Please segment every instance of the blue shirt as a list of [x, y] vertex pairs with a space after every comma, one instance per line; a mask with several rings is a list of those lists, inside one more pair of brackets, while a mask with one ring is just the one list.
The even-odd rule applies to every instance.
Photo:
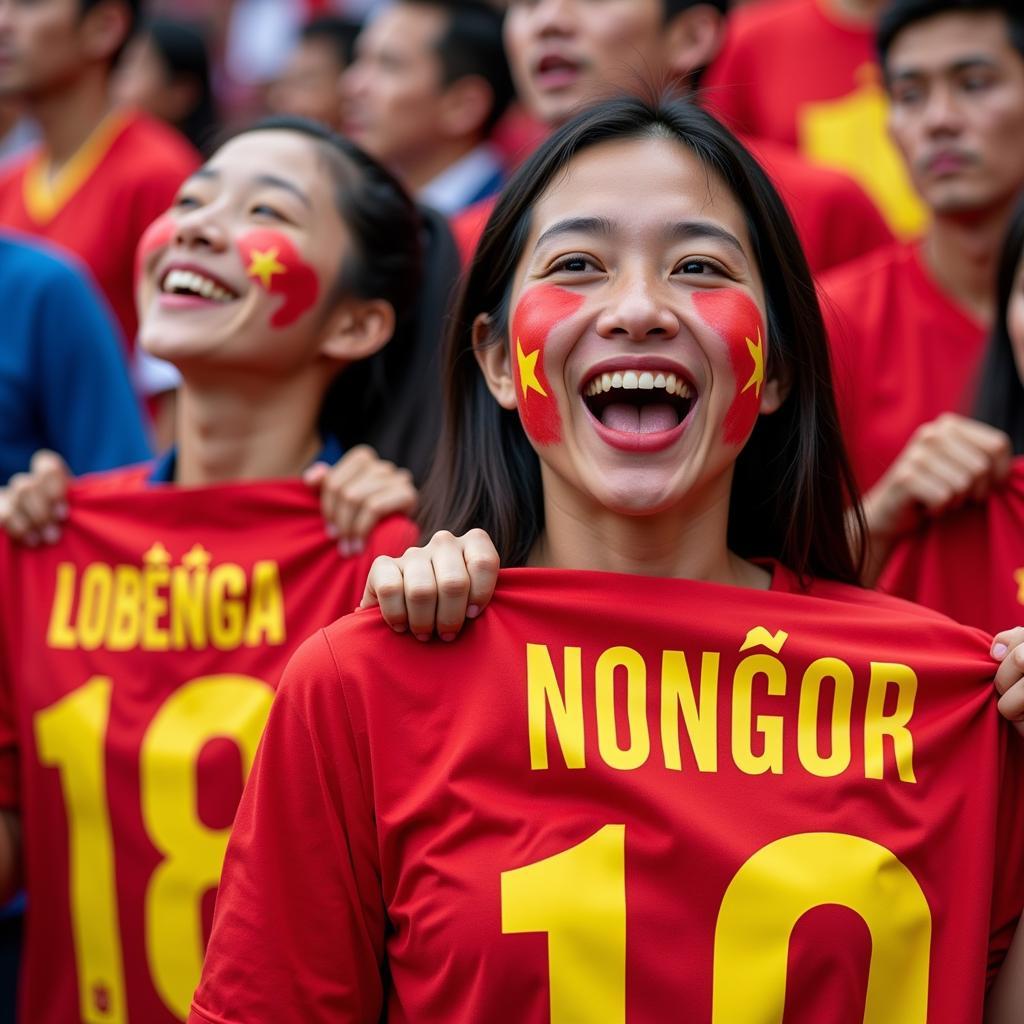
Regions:
[[0, 485], [16, 472], [27, 470], [33, 452], [49, 447], [62, 455], [75, 475], [141, 462], [151, 456], [141, 411], [129, 379], [125, 358], [112, 317], [83, 274], [50, 250], [6, 233], [0, 235]]

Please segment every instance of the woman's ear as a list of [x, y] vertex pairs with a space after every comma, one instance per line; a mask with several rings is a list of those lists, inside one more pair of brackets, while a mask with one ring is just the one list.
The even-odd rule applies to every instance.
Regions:
[[790, 382], [788, 374], [783, 372], [774, 375], [768, 378], [763, 387], [760, 399], [759, 414], [766, 415], [776, 412], [782, 405], [788, 396], [790, 388]]
[[517, 407], [516, 393], [508, 345], [504, 343], [504, 339], [495, 337], [491, 318], [485, 314], [480, 314], [475, 320], [473, 326], [473, 351], [488, 388], [501, 407], [511, 411]]
[[396, 320], [394, 308], [384, 299], [362, 299], [351, 297], [344, 300], [330, 316], [325, 327], [319, 347], [320, 354], [337, 362], [352, 363], [367, 358], [382, 349], [394, 333]]
[[725, 30], [725, 17], [717, 7], [709, 3], [697, 3], [680, 12], [669, 22], [663, 35], [664, 47], [670, 70], [674, 77], [685, 80], [701, 69], [711, 64], [723, 46]]

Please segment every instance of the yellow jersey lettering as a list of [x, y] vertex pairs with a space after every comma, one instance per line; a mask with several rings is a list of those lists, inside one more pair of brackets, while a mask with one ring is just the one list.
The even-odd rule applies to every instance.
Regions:
[[[602, 760], [610, 767], [620, 770], [633, 770], [645, 764], [650, 752], [650, 737], [647, 716], [646, 689], [646, 667], [641, 655], [629, 647], [614, 647], [603, 652], [596, 664], [596, 698], [598, 745]], [[625, 669], [627, 719], [629, 734], [628, 747], [620, 745], [616, 715], [616, 674], [619, 669]]]
[[[885, 773], [885, 736], [890, 738], [899, 778], [904, 782], [916, 783], [913, 765], [913, 738], [908, 726], [914, 711], [918, 680], [912, 669], [905, 665], [872, 661], [869, 692], [865, 717], [865, 774], [867, 778], [882, 779]], [[896, 698], [895, 707], [890, 715], [885, 714], [886, 698], [895, 686]]]
[[77, 574], [76, 565], [66, 562], [58, 564], [54, 595], [47, 635], [47, 646], [56, 649], [76, 649], [77, 639], [71, 623], [71, 616], [76, 588]]
[[577, 647], [565, 647], [563, 655], [563, 685], [560, 686], [547, 645], [527, 644], [527, 687], [528, 723], [531, 769], [549, 769], [547, 721], [550, 717], [566, 768], [574, 769], [585, 768], [584, 727], [582, 701], [581, 649]]
[[718, 763], [717, 722], [720, 654], [713, 652], [703, 652], [701, 659], [699, 703], [695, 696], [685, 656], [682, 651], [664, 651], [662, 658], [661, 695], [661, 737], [666, 769], [681, 771], [679, 716], [681, 711], [684, 726], [698, 771], [703, 772], [717, 772]]
[[[811, 774], [825, 778], [833, 777], [847, 770], [851, 761], [851, 723], [854, 682], [852, 670], [844, 661], [833, 658], [821, 658], [812, 663], [804, 673], [800, 692], [797, 739], [800, 764]], [[822, 684], [826, 678], [834, 681], [834, 694], [830, 724], [830, 752], [828, 756], [821, 755], [818, 743], [818, 730], [821, 710]]]

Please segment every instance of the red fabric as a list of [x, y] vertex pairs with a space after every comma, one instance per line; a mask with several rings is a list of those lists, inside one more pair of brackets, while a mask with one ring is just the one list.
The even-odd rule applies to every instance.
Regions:
[[[137, 468], [82, 482], [70, 492], [71, 515], [59, 545], [34, 550], [0, 544], [0, 567], [8, 598], [0, 611], [0, 799], [23, 815], [27, 889], [30, 903], [20, 994], [20, 1019], [38, 1024], [104, 1019], [162, 1024], [183, 1020], [198, 974], [223, 847], [244, 781], [246, 741], [254, 748], [276, 683], [288, 658], [307, 635], [358, 603], [373, 554], [402, 552], [415, 535], [409, 522], [398, 518], [379, 527], [363, 556], [343, 561], [325, 533], [317, 497], [299, 481], [276, 481], [191, 489], [145, 485], [145, 474]], [[171, 587], [194, 587], [204, 634], [185, 632], [176, 641], [172, 621], [191, 622]], [[96, 584], [123, 598], [95, 616], [97, 635], [88, 631], [85, 593]], [[84, 865], [87, 893], [75, 896], [75, 865]], [[104, 866], [97, 853], [105, 836], [112, 845], [112, 866]], [[155, 624], [143, 633], [135, 626], [149, 607]], [[260, 624], [255, 608], [269, 609]]]
[[[892, 234], [869, 198], [855, 182], [843, 174], [814, 166], [786, 147], [766, 140], [745, 139], [744, 143], [770, 176], [792, 216], [812, 271], [817, 273], [850, 261], [892, 241]], [[491, 197], [475, 204], [453, 217], [451, 226], [464, 266], [470, 263], [487, 222], [496, 204], [496, 197]]]
[[471, 263], [487, 223], [497, 203], [497, 196], [490, 196], [474, 204], [455, 214], [450, 220], [450, 226], [464, 268]]
[[[540, 1022], [556, 1018], [549, 1005], [549, 960], [570, 1005], [557, 1019], [710, 1022], [717, 919], [730, 882], [759, 851], [781, 841], [785, 865], [743, 869], [752, 889], [719, 933], [721, 982], [762, 1020], [807, 1021], [862, 1024], [871, 940], [859, 914], [827, 904], [873, 902], [879, 966], [891, 972], [880, 1004], [890, 1020], [925, 1020], [893, 1001], [913, 987], [904, 957], [917, 950], [929, 1024], [980, 1020], [988, 950], [999, 963], [1022, 903], [1020, 751], [993, 701], [987, 637], [917, 606], [837, 584], [815, 584], [809, 597], [777, 566], [774, 590], [765, 592], [680, 580], [529, 569], [505, 571], [491, 607], [454, 644], [417, 644], [364, 612], [337, 622], [303, 644], [285, 673], [233, 832], [193, 1022]], [[531, 644], [535, 693], [545, 676], [573, 722], [572, 663], [580, 658], [579, 742], [562, 741], [542, 699], [532, 742], [528, 723]], [[810, 665], [841, 658], [852, 674], [849, 725], [830, 737], [834, 684], [823, 682], [821, 704], [808, 701]], [[913, 749], [897, 768], [895, 741], [867, 742], [871, 664], [876, 663], [875, 699], [890, 717], [902, 706]], [[527, 883], [520, 871], [599, 836], [604, 853], [544, 885]], [[708, 724], [699, 771], [674, 689], [661, 707], [666, 679], [700, 695], [702, 663], [708, 688], [697, 700]], [[740, 762], [743, 742], [760, 755], [766, 741], [751, 730], [781, 728], [779, 773]], [[765, 983], [763, 956], [785, 953], [796, 918], [787, 967]], [[830, 777], [808, 770], [814, 739], [821, 756], [840, 756]], [[820, 854], [794, 852], [810, 833], [830, 833]], [[619, 977], [625, 1006], [593, 1002]], [[680, 769], [669, 763], [665, 734], [679, 739]], [[801, 754], [797, 726], [802, 692], [807, 704]], [[907, 916], [901, 900], [918, 886], [917, 910]], [[744, 712], [743, 675], [752, 680], [752, 704]], [[563, 930], [557, 944], [545, 934], [556, 918]], [[912, 670], [918, 682], [912, 710], [907, 701]], [[857, 897], [837, 893], [843, 876]], [[718, 1020], [743, 1017], [720, 1006]], [[566, 963], [582, 972], [566, 981]]]
[[0, 176], [0, 224], [53, 242], [79, 257], [90, 271], [110, 304], [129, 350], [133, 347], [137, 329], [134, 290], [134, 255], [139, 239], [149, 224], [169, 207], [182, 181], [199, 165], [199, 156], [179, 133], [149, 116], [136, 113], [123, 115], [123, 125], [93, 171], [50, 219], [39, 223], [26, 208], [24, 190], [26, 171], [41, 157], [35, 150]]
[[742, 140], [768, 174], [786, 205], [795, 225], [812, 272], [818, 274], [858, 258], [892, 242], [893, 236], [875, 205], [859, 185], [845, 174], [814, 165], [784, 145], [767, 140], [747, 137]]
[[738, 132], [793, 146], [815, 163], [847, 172], [860, 183], [883, 212], [890, 227], [902, 237], [914, 237], [924, 225], [924, 211], [911, 186], [902, 161], [889, 138], [886, 123], [886, 100], [875, 56], [874, 31], [871, 25], [846, 21], [836, 10], [835, 0], [765, 0], [732, 13], [724, 47], [705, 75], [705, 103]]
[[841, 423], [858, 482], [864, 491], [877, 482], [905, 445], [916, 428], [946, 411], [969, 412], [975, 389], [975, 379], [985, 347], [985, 330], [937, 286], [924, 265], [918, 247], [898, 244], [879, 251], [821, 278], [822, 306], [831, 345]]
[[903, 540], [893, 552], [878, 584], [882, 589], [939, 610], [954, 619], [996, 633], [1024, 622], [1024, 457], [1016, 460], [1009, 480], [984, 503], [974, 503], [923, 524], [920, 529]]
[[871, 26], [845, 23], [821, 10], [827, 0], [765, 0], [736, 10], [730, 17], [725, 45], [702, 79], [708, 106], [741, 132], [785, 143], [794, 147], [800, 146], [799, 123], [800, 110], [807, 102], [838, 99], [847, 96], [856, 86], [856, 77], [864, 66], [875, 69], [874, 34]]

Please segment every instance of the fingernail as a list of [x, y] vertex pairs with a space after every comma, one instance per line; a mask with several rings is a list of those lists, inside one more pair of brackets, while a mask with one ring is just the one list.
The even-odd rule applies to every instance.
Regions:
[[395, 624], [390, 627], [397, 633], [405, 633], [407, 630], [407, 624]]
[[1002, 643], [995, 643], [992, 648], [991, 652], [993, 657], [997, 659], [1002, 659], [1008, 651], [1008, 646]]
[[27, 546], [32, 547], [38, 546], [40, 538], [36, 532], [31, 531], [25, 535], [24, 542]]
[[344, 557], [348, 557], [352, 554], [350, 542], [346, 539], [339, 541], [337, 547], [340, 554]]
[[46, 544], [54, 544], [60, 539], [61, 531], [55, 524], [48, 524], [43, 528], [41, 533], [42, 539]]
[[481, 612], [481, 608], [474, 604], [470, 604], [467, 609], [467, 617], [472, 619], [478, 617]]
[[332, 523], [329, 522], [325, 524], [325, 531], [327, 536], [332, 540], [338, 538], [338, 528]]
[[54, 511], [57, 518], [63, 520], [67, 518], [69, 514], [69, 510], [68, 505], [64, 502], [60, 502], [55, 505]]
[[453, 641], [456, 635], [455, 633], [445, 633], [440, 635], [441, 640], [447, 643]]
[[416, 639], [422, 642], [426, 642], [430, 640], [430, 634], [414, 634]]
[[357, 538], [350, 541], [350, 549], [353, 554], [361, 554], [365, 549], [365, 542], [361, 539]]

